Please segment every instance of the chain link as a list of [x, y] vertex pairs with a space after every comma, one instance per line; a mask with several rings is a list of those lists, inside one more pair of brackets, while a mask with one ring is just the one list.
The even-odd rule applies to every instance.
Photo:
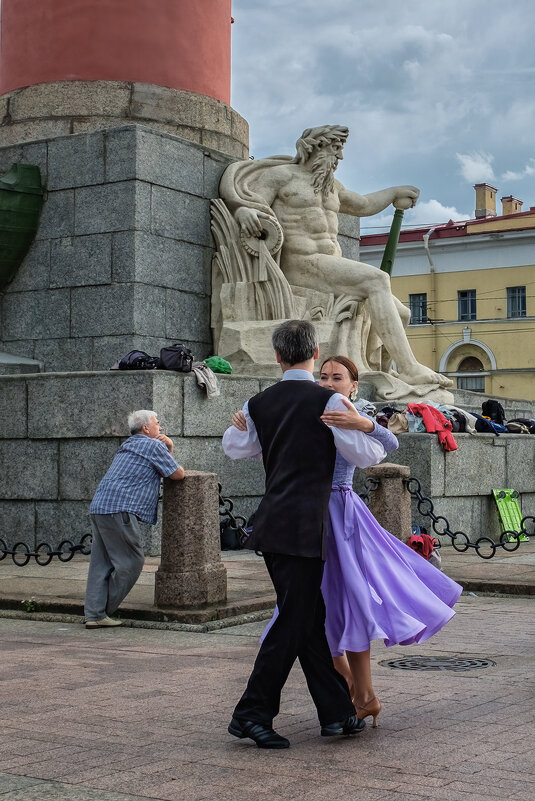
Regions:
[[0, 561], [11, 555], [13, 563], [20, 567], [25, 567], [33, 557], [39, 566], [45, 566], [49, 564], [55, 556], [62, 562], [68, 562], [73, 558], [75, 553], [79, 552], [85, 555], [90, 554], [91, 550], [90, 545], [92, 541], [92, 534], [88, 533], [81, 538], [80, 543], [76, 545], [71, 540], [62, 540], [55, 550], [47, 542], [41, 542], [32, 552], [26, 543], [22, 542], [17, 542], [10, 549], [4, 541], [0, 539]]
[[365, 488], [362, 492], [358, 493], [359, 496], [368, 507], [370, 503], [370, 493], [378, 489], [380, 482], [378, 479], [371, 477], [366, 477], [364, 484]]
[[222, 490], [222, 486], [218, 482], [219, 504], [219, 513], [220, 517], [224, 518], [226, 517], [230, 522], [227, 527], [237, 532], [237, 537], [241, 548], [244, 547], [249, 537], [249, 532], [245, 529], [246, 520], [242, 515], [233, 515], [234, 502], [229, 498], [223, 498], [221, 494]]
[[499, 542], [495, 542], [488, 537], [483, 536], [472, 542], [463, 531], [451, 531], [450, 524], [446, 517], [435, 514], [433, 501], [422, 494], [420, 481], [416, 477], [412, 477], [403, 481], [412, 498], [416, 499], [418, 512], [423, 516], [431, 518], [433, 531], [438, 535], [450, 537], [453, 547], [459, 552], [464, 552], [471, 548], [483, 559], [491, 559], [495, 554], [498, 547], [510, 552], [517, 550], [521, 541], [521, 536], [528, 536], [534, 532], [528, 532], [526, 526], [530, 520], [535, 530], [535, 516], [525, 516], [521, 522], [521, 528], [519, 532], [507, 530], [501, 534]]

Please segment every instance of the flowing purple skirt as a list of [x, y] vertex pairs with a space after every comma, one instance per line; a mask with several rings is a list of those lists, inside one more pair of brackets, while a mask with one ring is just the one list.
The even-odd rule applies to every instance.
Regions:
[[[346, 651], [360, 652], [368, 650], [373, 639], [383, 639], [386, 646], [407, 645], [424, 641], [439, 631], [455, 615], [452, 609], [463, 588], [379, 525], [362, 500], [349, 486], [336, 486], [331, 491], [327, 524], [328, 548], [322, 587], [326, 608], [326, 634], [332, 656], [340, 656]], [[262, 641], [279, 613], [276, 609], [262, 636]]]
[[386, 646], [411, 644], [424, 641], [440, 630], [454, 614], [452, 608], [462, 591], [460, 586], [379, 525], [362, 500], [349, 486], [332, 487], [327, 525], [328, 548], [322, 587], [326, 608], [326, 633], [332, 656], [340, 655], [345, 651], [366, 651], [373, 639], [383, 639]]

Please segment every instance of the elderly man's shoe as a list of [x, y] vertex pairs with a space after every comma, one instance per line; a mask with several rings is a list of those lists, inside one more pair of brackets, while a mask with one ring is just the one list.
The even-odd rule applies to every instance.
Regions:
[[259, 748], [270, 749], [281, 749], [288, 748], [290, 744], [288, 739], [282, 737], [271, 728], [264, 725], [250, 721], [239, 721], [233, 717], [228, 727], [229, 733], [239, 738], [249, 738], [253, 740]]
[[107, 616], [97, 621], [91, 620], [85, 620], [85, 626], [87, 629], [91, 629], [122, 626], [122, 621], [113, 619]]
[[355, 714], [343, 721], [337, 722], [321, 727], [321, 736], [351, 735], [359, 733], [365, 728], [365, 719], [359, 719]]

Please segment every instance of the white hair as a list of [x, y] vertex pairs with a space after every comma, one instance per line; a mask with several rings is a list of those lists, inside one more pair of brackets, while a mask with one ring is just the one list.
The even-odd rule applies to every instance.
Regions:
[[149, 425], [153, 417], [157, 417], [157, 413], [152, 410], [138, 410], [131, 413], [128, 417], [128, 426], [131, 434], [139, 433], [144, 425]]

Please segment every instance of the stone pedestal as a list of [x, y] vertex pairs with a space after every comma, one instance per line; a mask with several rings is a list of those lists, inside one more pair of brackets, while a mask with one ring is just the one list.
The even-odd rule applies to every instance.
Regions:
[[155, 605], [162, 607], [191, 607], [215, 603], [226, 599], [226, 571], [221, 561], [220, 551], [217, 476], [213, 473], [205, 473], [198, 471], [188, 471], [184, 480], [178, 482], [165, 480], [162, 528], [161, 563], [155, 577]]
[[403, 482], [410, 477], [410, 467], [389, 463], [384, 463], [368, 468], [366, 472], [367, 477], [376, 479], [380, 482], [378, 488], [370, 494], [370, 510], [382, 527], [404, 542], [408, 539], [411, 533], [411, 498]]
[[0, 174], [19, 161], [38, 165], [48, 190], [36, 238], [17, 274], [0, 298], [0, 351], [42, 362], [45, 371], [82, 371], [107, 369], [126, 352], [137, 348], [156, 356], [162, 346], [183, 341], [199, 360], [213, 354], [210, 324], [210, 280], [212, 249], [208, 200], [216, 195], [220, 176], [232, 157], [179, 138], [134, 125], [10, 147], [0, 147]]

